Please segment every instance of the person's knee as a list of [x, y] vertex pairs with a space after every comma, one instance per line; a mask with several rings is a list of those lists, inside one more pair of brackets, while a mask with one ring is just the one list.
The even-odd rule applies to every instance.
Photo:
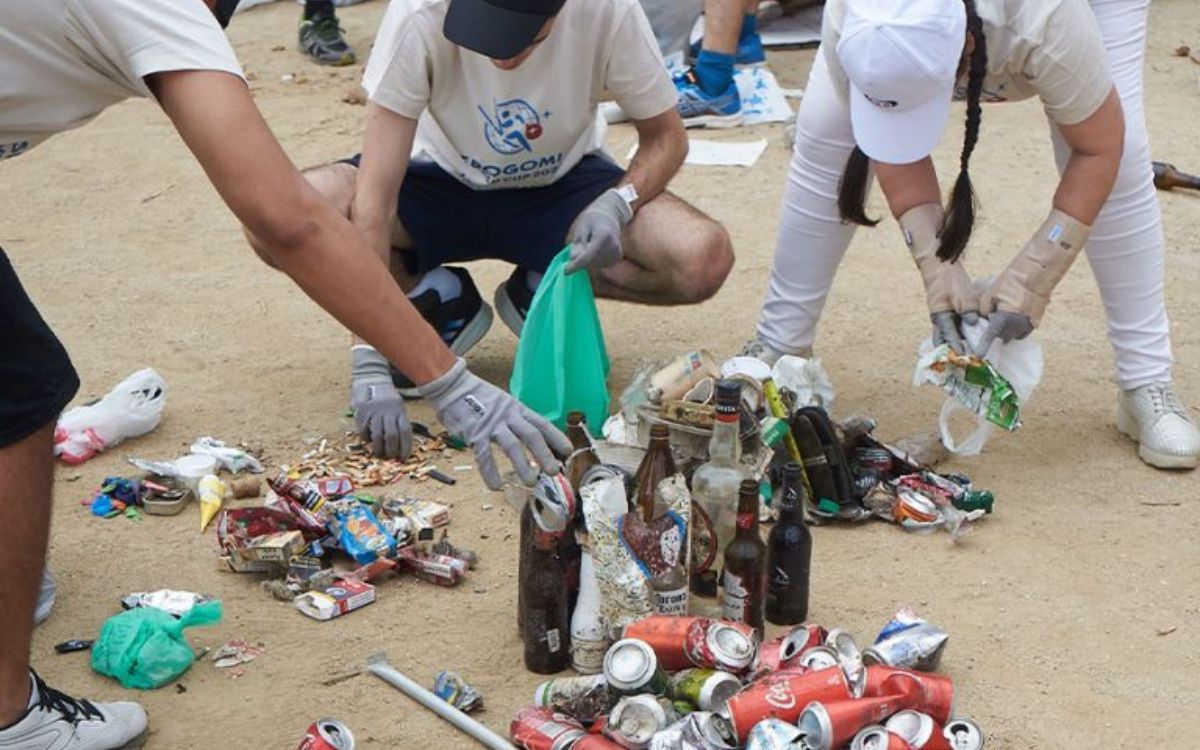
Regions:
[[681, 293], [687, 303], [697, 303], [702, 302], [714, 296], [724, 283], [734, 265], [734, 253], [731, 240], [724, 226], [714, 221], [705, 219], [694, 242], [686, 251], [687, 262], [681, 273]]

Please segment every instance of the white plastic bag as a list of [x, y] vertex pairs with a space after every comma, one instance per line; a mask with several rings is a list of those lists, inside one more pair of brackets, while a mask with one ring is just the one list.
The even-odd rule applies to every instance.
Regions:
[[835, 391], [831, 381], [819, 359], [786, 355], [779, 358], [773, 367], [772, 376], [777, 387], [782, 391], [788, 391], [793, 395], [795, 407], [812, 406], [822, 407], [832, 418], [835, 395]]
[[[1031, 337], [1004, 343], [997, 339], [992, 343], [985, 357], [1010, 384], [1017, 395], [1022, 407], [1026, 405], [1041, 379], [1044, 361], [1041, 345]], [[972, 412], [954, 398], [947, 396], [939, 414], [939, 428], [942, 442], [951, 453], [962, 456], [978, 455], [996, 428], [981, 415], [976, 415], [976, 428], [960, 441], [954, 438], [950, 427], [950, 419], [956, 411]], [[923, 363], [935, 348], [930, 337], [920, 343], [918, 365], [914, 373], [914, 386], [932, 382]], [[974, 347], [982, 337], [987, 325], [985, 317], [973, 325], [963, 324], [962, 331], [968, 345]]]
[[99, 452], [112, 447], [124, 440], [149, 433], [159, 424], [166, 399], [167, 387], [165, 382], [152, 368], [146, 368], [127, 377], [98, 402], [92, 405], [75, 407], [64, 413], [59, 419], [54, 436], [54, 453], [66, 463], [73, 465], [81, 464]]

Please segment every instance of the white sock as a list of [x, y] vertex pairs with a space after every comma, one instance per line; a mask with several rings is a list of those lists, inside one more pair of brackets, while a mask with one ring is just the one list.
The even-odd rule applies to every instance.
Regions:
[[461, 295], [462, 291], [462, 282], [458, 276], [445, 267], [438, 267], [431, 270], [424, 275], [407, 295], [411, 299], [419, 296], [430, 289], [436, 290], [441, 298], [442, 302], [447, 302]]

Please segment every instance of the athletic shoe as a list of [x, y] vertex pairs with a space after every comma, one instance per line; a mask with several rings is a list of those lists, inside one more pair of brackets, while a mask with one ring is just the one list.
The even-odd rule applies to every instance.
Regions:
[[320, 14], [310, 18], [302, 19], [299, 30], [299, 49], [318, 63], [323, 65], [340, 66], [353, 65], [356, 60], [355, 52], [346, 41], [336, 16], [332, 14]]
[[[426, 321], [431, 324], [454, 354], [462, 357], [481, 340], [490, 328], [493, 321], [493, 311], [483, 300], [467, 269], [447, 266], [445, 268], [459, 277], [462, 289], [460, 295], [444, 301], [437, 289], [429, 289], [410, 300]], [[416, 388], [410, 380], [393, 367], [391, 371], [393, 381], [402, 395], [408, 398], [417, 398]]]
[[689, 68], [674, 79], [678, 96], [677, 109], [686, 127], [730, 128], [741, 124], [742, 120], [740, 97], [735, 83], [731, 81], [726, 90], [718, 96], [711, 96], [701, 88], [693, 70]]
[[97, 703], [70, 697], [48, 686], [31, 670], [33, 685], [32, 703], [22, 718], [14, 724], [0, 731], [0, 750], [132, 750], [142, 747], [145, 741], [148, 722], [147, 715], [141, 706], [133, 702]]
[[1200, 432], [1168, 383], [1157, 383], [1119, 392], [1116, 422], [1119, 431], [1139, 443], [1138, 454], [1143, 461], [1158, 468], [1181, 469], [1195, 468], [1200, 462]]
[[[740, 39], [735, 54], [735, 65], [745, 67], [754, 67], [764, 65], [766, 61], [765, 50], [763, 46], [760, 34], [755, 33], [744, 39]], [[699, 55], [702, 49], [703, 38], [692, 44], [689, 48], [689, 59], [694, 61]]]
[[48, 567], [44, 569], [34, 616], [34, 624], [40, 624], [48, 618], [55, 603], [57, 595], [57, 589], [55, 580]]
[[[742, 356], [756, 358], [774, 368], [775, 363], [785, 354], [773, 348], [758, 338], [747, 340], [737, 355]], [[797, 356], [811, 357], [811, 351]]]
[[519, 338], [523, 329], [523, 325], [532, 303], [534, 293], [530, 291], [526, 282], [527, 270], [517, 266], [508, 279], [496, 288], [493, 299], [495, 307], [501, 319], [512, 332]]

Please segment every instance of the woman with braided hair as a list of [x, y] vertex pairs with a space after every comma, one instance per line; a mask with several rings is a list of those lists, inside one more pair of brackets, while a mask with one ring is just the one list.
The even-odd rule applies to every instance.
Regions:
[[[1040, 323], [1053, 290], [1085, 247], [1105, 308], [1118, 388], [1117, 427], [1139, 444], [1139, 457], [1160, 468], [1195, 468], [1200, 458], [1200, 433], [1171, 388], [1171, 345], [1163, 291], [1164, 242], [1160, 211], [1154, 192], [1142, 98], [1142, 71], [1149, 0], [828, 0], [825, 10], [822, 41], [798, 115], [793, 158], [784, 195], [774, 263], [756, 337], [744, 351], [772, 362], [784, 353], [811, 353], [816, 324], [840, 262], [857, 225], [874, 225], [862, 206], [874, 172], [923, 279], [935, 340], [965, 351], [960, 325], [982, 315], [989, 320], [975, 353], [984, 354], [992, 342], [1025, 338]], [[1060, 180], [1045, 222], [981, 297], [960, 261], [976, 216], [968, 165], [977, 140], [983, 98], [990, 102], [1038, 97], [1050, 121]], [[930, 153], [942, 139], [956, 84], [966, 84], [967, 116], [959, 172], [944, 210]]]

